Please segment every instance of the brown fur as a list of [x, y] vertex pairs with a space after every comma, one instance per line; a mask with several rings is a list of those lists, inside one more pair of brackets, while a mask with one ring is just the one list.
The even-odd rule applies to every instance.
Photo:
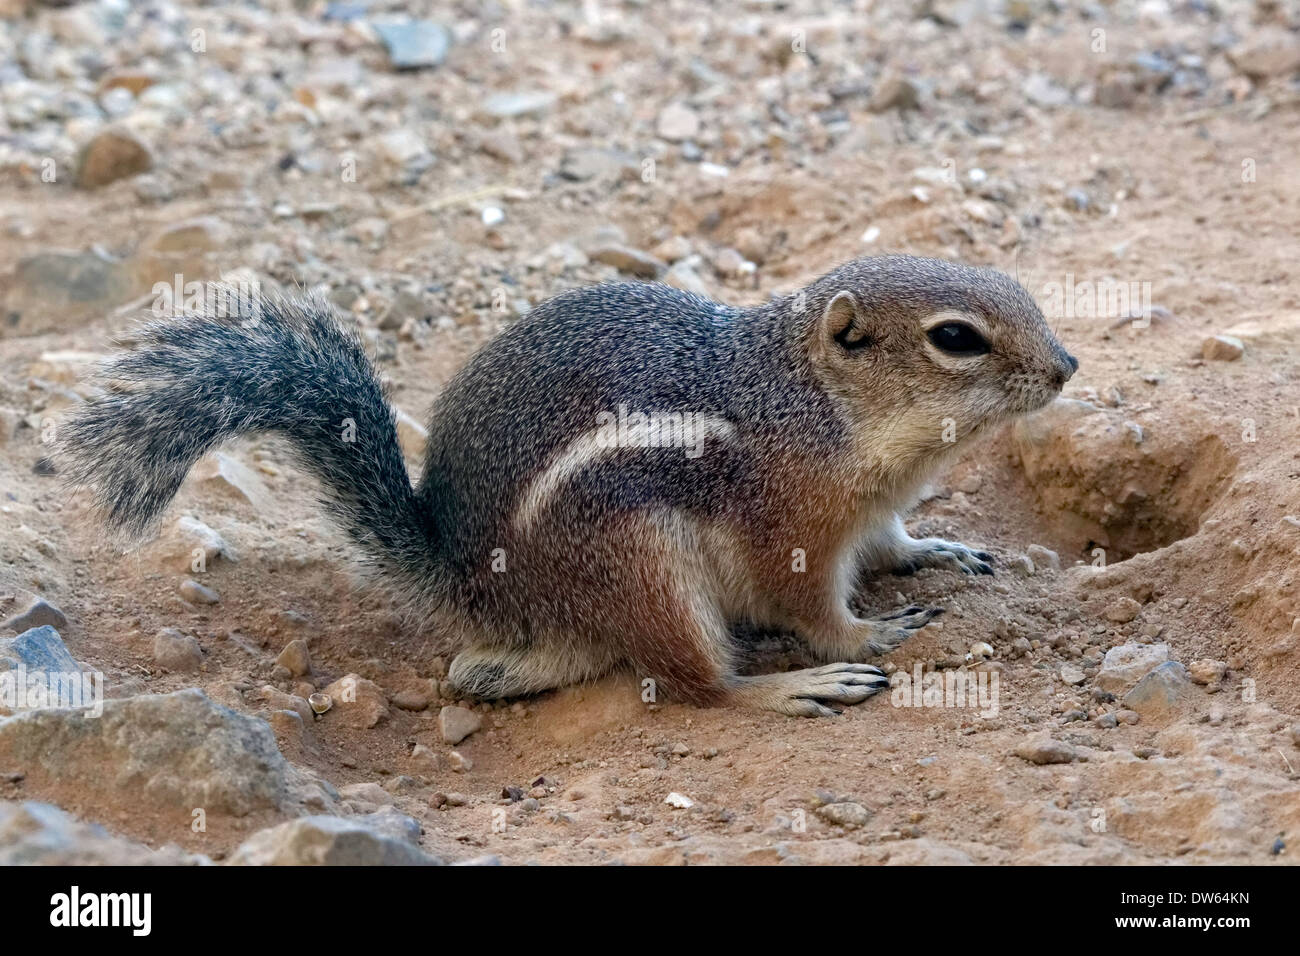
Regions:
[[[355, 336], [342, 332], [320, 300], [261, 302], [230, 317], [188, 317], [154, 325], [108, 369], [108, 378], [133, 384], [87, 403], [64, 430], [73, 478], [98, 484], [111, 524], [137, 534], [155, 522], [196, 458], [231, 437], [260, 431], [282, 433], [321, 483], [324, 502], [412, 612], [444, 624], [463, 647], [449, 675], [465, 694], [496, 698], [531, 693], [628, 666], [671, 697], [702, 705], [726, 702], [806, 715], [828, 714], [886, 686], [882, 674], [860, 660], [888, 651], [938, 612], [915, 608], [879, 619], [859, 619], [848, 610], [849, 592], [860, 570], [940, 567], [991, 574], [988, 556], [952, 542], [910, 539], [898, 518], [941, 462], [977, 434], [1052, 400], [1075, 367], [1024, 289], [1004, 274], [931, 259], [890, 256], [848, 262], [796, 294], [743, 310], [655, 284], [620, 284], [573, 291], [542, 304], [483, 348], [448, 385], [431, 414], [426, 462], [418, 488], [410, 486], [382, 386]], [[788, 674], [741, 677], [733, 670], [730, 625], [740, 622], [793, 628], [828, 665]], [[627, 412], [613, 442], [607, 442], [609, 420]], [[344, 421], [356, 423], [354, 442], [339, 441]], [[795, 548], [803, 552], [806, 568], [794, 570]]]

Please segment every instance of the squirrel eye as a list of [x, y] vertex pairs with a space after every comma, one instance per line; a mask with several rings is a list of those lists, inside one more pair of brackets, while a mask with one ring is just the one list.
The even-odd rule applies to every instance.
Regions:
[[987, 354], [990, 350], [989, 344], [982, 335], [970, 326], [962, 323], [945, 323], [929, 330], [927, 334], [930, 341], [939, 349], [950, 354], [965, 356]]

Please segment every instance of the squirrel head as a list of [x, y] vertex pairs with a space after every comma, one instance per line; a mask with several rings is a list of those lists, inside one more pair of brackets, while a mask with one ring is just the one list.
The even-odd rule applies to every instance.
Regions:
[[817, 378], [846, 406], [855, 431], [863, 429], [877, 435], [877, 450], [904, 460], [951, 448], [957, 442], [992, 425], [1051, 403], [1079, 365], [1059, 343], [1027, 289], [1001, 271], [906, 255], [855, 259], [805, 289], [808, 317], [801, 328]]

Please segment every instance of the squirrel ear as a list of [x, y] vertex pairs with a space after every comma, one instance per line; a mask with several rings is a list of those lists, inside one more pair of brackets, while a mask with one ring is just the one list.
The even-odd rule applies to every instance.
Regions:
[[835, 295], [826, 307], [822, 318], [821, 331], [825, 345], [832, 341], [847, 351], [871, 346], [872, 340], [867, 329], [862, 311], [856, 299], [850, 291], [842, 290]]

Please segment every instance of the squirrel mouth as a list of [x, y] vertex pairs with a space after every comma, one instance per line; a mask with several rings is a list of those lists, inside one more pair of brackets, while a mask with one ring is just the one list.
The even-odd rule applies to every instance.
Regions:
[[1025, 381], [1016, 383], [1010, 390], [1012, 402], [1009, 411], [1011, 415], [1026, 414], [1036, 411], [1049, 405], [1061, 394], [1063, 386], [1055, 382]]

